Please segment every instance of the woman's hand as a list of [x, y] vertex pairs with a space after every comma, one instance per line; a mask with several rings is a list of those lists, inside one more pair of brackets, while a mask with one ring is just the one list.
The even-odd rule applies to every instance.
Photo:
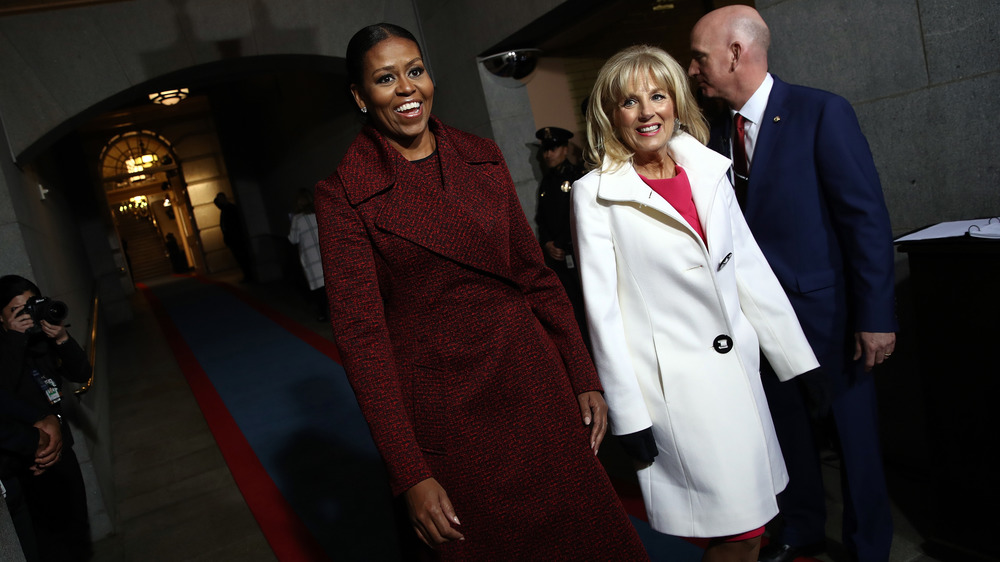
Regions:
[[414, 529], [421, 541], [433, 548], [437, 545], [453, 540], [464, 540], [464, 536], [451, 525], [461, 525], [453, 507], [445, 491], [434, 478], [428, 478], [408, 489], [403, 495], [408, 507], [409, 517]]
[[48, 337], [54, 340], [56, 344], [63, 344], [70, 336], [63, 325], [55, 325], [50, 323], [45, 320], [41, 320], [40, 323], [42, 330]]
[[607, 431], [607, 417], [608, 407], [601, 393], [596, 391], [590, 391], [578, 395], [578, 402], [580, 406], [584, 425], [591, 427], [591, 447], [595, 455], [597, 454], [601, 443]]

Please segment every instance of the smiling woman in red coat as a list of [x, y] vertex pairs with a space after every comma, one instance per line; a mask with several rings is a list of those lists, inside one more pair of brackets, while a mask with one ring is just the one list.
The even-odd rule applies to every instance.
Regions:
[[434, 88], [413, 35], [392, 24], [377, 24], [358, 31], [348, 45], [347, 62], [355, 101], [368, 120], [334, 173], [316, 187], [316, 204], [334, 335], [348, 376], [388, 472], [392, 493], [404, 497], [415, 532], [432, 549], [424, 549], [427, 558], [455, 559], [645, 560], [646, 553], [595, 455], [607, 428], [607, 406], [558, 277], [546, 266], [517, 198], [512, 181], [496, 143], [447, 127], [431, 115]]

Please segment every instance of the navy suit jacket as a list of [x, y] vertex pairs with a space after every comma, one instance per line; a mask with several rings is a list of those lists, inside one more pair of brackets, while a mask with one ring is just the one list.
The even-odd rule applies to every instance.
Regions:
[[[896, 332], [894, 309], [894, 265], [891, 227], [873, 157], [850, 104], [844, 98], [825, 91], [787, 84], [775, 77], [759, 132], [749, 175], [745, 215], [752, 232], [789, 297], [806, 334], [826, 372], [833, 380], [833, 390], [842, 390], [859, 369], [849, 364], [854, 347], [852, 334], [859, 331]], [[710, 147], [729, 155], [732, 120], [723, 119], [713, 129]]]

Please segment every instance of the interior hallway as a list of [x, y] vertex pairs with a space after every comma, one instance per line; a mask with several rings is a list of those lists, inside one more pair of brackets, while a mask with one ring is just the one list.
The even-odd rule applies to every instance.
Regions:
[[[235, 483], [203, 415], [146, 299], [137, 290], [132, 297], [135, 316], [131, 322], [113, 327], [109, 335], [112, 360], [110, 380], [112, 438], [115, 510], [117, 514], [117, 534], [96, 543], [94, 561], [217, 561], [221, 560], [272, 561], [276, 559]], [[172, 282], [170, 276], [147, 284]], [[236, 283], [239, 273], [229, 280]]]
[[[138, 291], [132, 298], [136, 318], [130, 323], [116, 327], [110, 333], [113, 362], [110, 384], [117, 534], [95, 544], [95, 562], [162, 561], [276, 560], [233, 479], [206, 422], [145, 298]], [[332, 335], [328, 324], [317, 322], [303, 294], [285, 281], [263, 284], [237, 284], [238, 272], [212, 278], [232, 284], [327, 339]], [[934, 561], [920, 549], [923, 539], [899, 508], [894, 513], [896, 534], [891, 562]], [[839, 542], [839, 497], [830, 497], [829, 552], [818, 559], [828, 562], [847, 561]], [[613, 444], [602, 448], [602, 456], [614, 476], [628, 475]], [[921, 486], [890, 475], [890, 489], [899, 504], [899, 494], [919, 494]], [[828, 490], [836, 490], [838, 477], [835, 457], [827, 463]], [[170, 283], [172, 278], [163, 278], [151, 283]]]

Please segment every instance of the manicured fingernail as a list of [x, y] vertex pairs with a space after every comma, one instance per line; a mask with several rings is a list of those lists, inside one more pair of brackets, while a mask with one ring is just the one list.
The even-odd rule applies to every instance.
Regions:
[[454, 516], [453, 519], [456, 524], [461, 525], [461, 524], [457, 516]]
[[585, 425], [589, 426], [591, 422], [591, 418], [589, 417], [585, 417], [584, 420]]

